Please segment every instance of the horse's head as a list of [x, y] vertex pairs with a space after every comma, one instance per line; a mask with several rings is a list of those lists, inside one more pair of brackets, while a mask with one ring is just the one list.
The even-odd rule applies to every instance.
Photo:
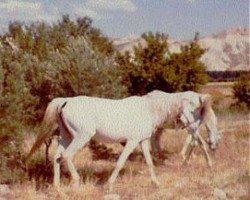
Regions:
[[221, 131], [218, 130], [218, 125], [217, 118], [212, 108], [211, 96], [209, 95], [203, 95], [199, 97], [200, 107], [200, 114], [202, 122], [204, 123], [208, 131], [208, 135], [207, 143], [208, 143], [211, 150], [216, 150], [219, 144], [221, 137]]
[[207, 140], [207, 144], [208, 143], [211, 150], [216, 150], [218, 148], [219, 142], [221, 138], [221, 133], [218, 131], [214, 132], [210, 132], [209, 137]]
[[211, 109], [209, 111], [208, 115], [205, 121], [205, 125], [208, 131], [209, 135], [208, 140], [207, 138], [207, 142], [209, 145], [211, 150], [216, 150], [219, 144], [221, 137], [221, 132], [223, 131], [219, 131], [217, 127], [217, 118], [214, 113], [214, 112], [211, 107]]
[[199, 127], [203, 122], [208, 130], [208, 137], [207, 142], [209, 145], [210, 149], [215, 150], [218, 146], [220, 138], [220, 134], [217, 128], [217, 119], [212, 108], [210, 104], [208, 104], [208, 100], [206, 96], [203, 98], [199, 98], [198, 104], [197, 102], [184, 99], [179, 113], [176, 119], [176, 123], [175, 123], [177, 128], [187, 128], [188, 132], [193, 135], [197, 134]]

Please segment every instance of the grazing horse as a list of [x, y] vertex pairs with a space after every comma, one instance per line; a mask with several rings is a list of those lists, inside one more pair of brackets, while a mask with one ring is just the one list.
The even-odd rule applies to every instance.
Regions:
[[[150, 153], [150, 139], [153, 133], [168, 120], [176, 120], [178, 116], [184, 126], [189, 126], [190, 130], [197, 129], [200, 122], [196, 120], [184, 107], [191, 106], [187, 98], [193, 97], [193, 101], [201, 103], [201, 108], [206, 107], [207, 97], [193, 92], [176, 93], [172, 94], [156, 90], [143, 96], [133, 96], [118, 100], [114, 100], [94, 97], [82, 96], [67, 98], [56, 98], [50, 102], [45, 112], [41, 133], [32, 147], [26, 159], [27, 161], [31, 156], [41, 145], [48, 136], [59, 126], [61, 138], [59, 141], [59, 145], [54, 158], [54, 185], [59, 187], [60, 181], [60, 162], [61, 158], [65, 160], [68, 166], [74, 185], [79, 185], [79, 176], [72, 162], [73, 157], [77, 151], [83, 147], [92, 138], [101, 142], [126, 142], [125, 147], [118, 160], [116, 166], [109, 179], [109, 191], [112, 191], [113, 185], [117, 177], [119, 172], [124, 165], [128, 157], [139, 143], [140, 144], [148, 166], [153, 184], [160, 185], [154, 172], [152, 159]], [[211, 131], [211, 145], [217, 146], [218, 140]], [[189, 132], [198, 138], [197, 131]], [[205, 116], [206, 109], [203, 110]]]
[[[217, 118], [211, 106], [210, 102], [208, 102], [208, 105], [206, 109], [206, 116], [204, 119], [204, 111], [199, 109], [194, 110], [191, 107], [187, 108], [187, 113], [191, 113], [192, 112], [194, 117], [196, 121], [200, 121], [201, 125], [203, 121], [205, 123], [204, 124], [209, 133], [209, 138], [207, 139], [207, 143], [210, 144], [210, 149], [214, 151], [217, 147], [218, 143], [214, 143], [214, 141], [219, 141], [221, 137], [220, 134], [221, 130], [220, 133], [217, 128]], [[205, 144], [205, 142], [199, 133], [199, 129], [194, 129], [188, 125], [187, 126], [187, 130], [189, 134], [182, 149], [181, 154], [182, 155], [184, 159], [184, 163], [186, 163], [189, 159], [192, 153], [194, 148], [196, 145], [196, 139], [201, 146], [205, 154], [208, 165], [210, 167], [212, 166], [212, 162], [207, 151]], [[193, 136], [197, 135], [198, 137], [196, 138]], [[192, 133], [197, 132], [196, 135]]]
[[[192, 93], [183, 92], [179, 95], [183, 102], [183, 108], [181, 113], [176, 119], [175, 123], [175, 127], [177, 130], [181, 128], [187, 130], [189, 134], [182, 149], [181, 154], [183, 158], [185, 163], [188, 161], [197, 142], [200, 144], [205, 154], [208, 165], [210, 167], [212, 166], [212, 162], [207, 151], [205, 143], [206, 143], [201, 136], [199, 132], [199, 126], [203, 123], [208, 131], [209, 133], [209, 138], [207, 139], [207, 143], [210, 144], [210, 149], [215, 150], [217, 146], [218, 142], [220, 138], [220, 134], [217, 128], [217, 119], [211, 105], [211, 99], [210, 95], [206, 94], [200, 94], [192, 92]], [[159, 144], [160, 138], [163, 132], [163, 128], [161, 126], [155, 133], [152, 137], [151, 141], [153, 152], [158, 153], [162, 152]]]

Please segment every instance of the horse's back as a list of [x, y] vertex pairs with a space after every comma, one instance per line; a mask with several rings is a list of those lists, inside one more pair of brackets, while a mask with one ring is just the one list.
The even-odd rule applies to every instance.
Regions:
[[147, 103], [143, 98], [135, 96], [119, 100], [114, 100], [101, 98], [81, 96], [79, 97], [75, 97], [70, 99], [67, 104], [63, 109], [63, 113], [66, 118], [70, 124], [73, 124], [81, 129], [81, 131], [92, 132], [97, 132], [100, 137], [107, 137], [114, 138], [115, 140], [126, 137], [127, 139], [136, 137], [136, 133], [139, 137], [141, 133], [150, 134], [152, 127], [152, 122], [149, 110]]

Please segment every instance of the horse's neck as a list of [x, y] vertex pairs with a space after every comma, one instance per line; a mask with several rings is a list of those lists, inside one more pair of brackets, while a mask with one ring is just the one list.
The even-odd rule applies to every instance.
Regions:
[[151, 99], [151, 109], [153, 113], [155, 120], [155, 126], [160, 126], [164, 123], [168, 121], [168, 122], [172, 122], [175, 119], [179, 112], [180, 106], [177, 99], [171, 98], [170, 97], [166, 95], [166, 96], [155, 97]]
[[217, 132], [217, 119], [214, 112], [212, 108], [209, 108], [206, 118], [204, 119], [205, 121], [205, 125], [209, 132]]

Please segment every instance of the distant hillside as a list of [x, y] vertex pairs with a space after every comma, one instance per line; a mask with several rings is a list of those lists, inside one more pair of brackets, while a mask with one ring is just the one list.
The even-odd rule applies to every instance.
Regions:
[[[205, 63], [208, 71], [235, 71], [239, 70], [250, 71], [250, 66], [249, 61], [250, 55], [249, 51], [250, 47], [250, 29], [240, 28], [234, 28], [213, 35], [202, 38], [198, 41], [202, 48], [207, 50], [201, 59], [201, 61]], [[119, 52], [123, 53], [126, 51], [133, 52], [133, 47], [140, 43], [144, 48], [147, 45], [144, 39], [140, 38], [141, 37], [131, 36], [133, 37], [114, 39], [113, 42], [114, 46]], [[187, 43], [189, 41], [184, 41], [176, 40], [169, 38], [169, 47], [171, 52], [179, 52], [181, 46]]]

